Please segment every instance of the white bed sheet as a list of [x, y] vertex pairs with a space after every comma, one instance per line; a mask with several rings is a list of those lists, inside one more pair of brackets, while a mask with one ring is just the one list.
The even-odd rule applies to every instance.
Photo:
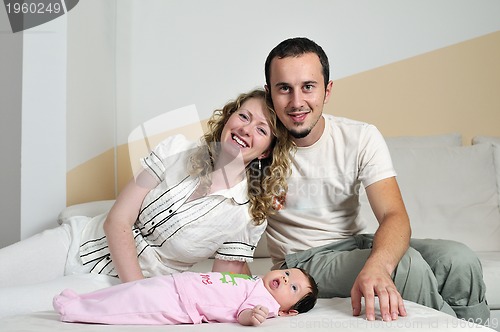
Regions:
[[[291, 331], [296, 330], [319, 331], [354, 331], [365, 332], [369, 330], [387, 331], [392, 330], [417, 331], [493, 331], [492, 329], [469, 322], [461, 320], [435, 310], [410, 302], [405, 302], [409, 315], [392, 322], [382, 322], [378, 311], [377, 321], [367, 321], [361, 317], [353, 317], [351, 313], [350, 299], [334, 298], [336, 299], [320, 299], [316, 307], [307, 313], [292, 317], [282, 317], [269, 319], [262, 325], [258, 327], [258, 331]], [[0, 331], [5, 332], [50, 332], [56, 331], [87, 332], [99, 331], [114, 332], [141, 331], [195, 331], [214, 332], [235, 331], [250, 328], [234, 324], [224, 323], [176, 326], [131, 326], [119, 325], [109, 326], [103, 325], [66, 323], [60, 322], [57, 314], [53, 311], [44, 311], [31, 314], [6, 317], [0, 320]]]

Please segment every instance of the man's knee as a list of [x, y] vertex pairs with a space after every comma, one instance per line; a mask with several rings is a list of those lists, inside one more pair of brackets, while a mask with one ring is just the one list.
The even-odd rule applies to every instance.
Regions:
[[430, 285], [434, 286], [436, 284], [433, 272], [432, 271], [427, 263], [423, 258], [419, 252], [412, 248], [409, 248], [405, 254], [401, 259], [393, 275], [394, 281], [397, 287], [401, 291], [405, 289], [412, 289], [416, 286], [418, 290], [423, 285], [426, 289]]
[[432, 244], [433, 254], [426, 260], [436, 275], [456, 273], [465, 276], [469, 275], [482, 277], [482, 269], [480, 261], [476, 254], [467, 246], [464, 244], [459, 242], [446, 240], [437, 240]]
[[410, 247], [400, 261], [399, 266], [398, 264], [398, 269], [406, 270], [414, 276], [418, 278], [421, 278], [423, 274], [428, 275], [432, 275], [432, 271], [430, 270], [429, 266], [420, 253], [416, 250]]
[[480, 267], [481, 265], [480, 261], [477, 255], [466, 245], [459, 242], [449, 241], [453, 243], [452, 247], [448, 253], [449, 259], [455, 266], [460, 266], [464, 265], [467, 266], [471, 266], [471, 265]]
[[[443, 310], [444, 302], [439, 293], [437, 281], [432, 271], [419, 252], [412, 248], [409, 248], [398, 264], [393, 276], [395, 285], [403, 298], [415, 302], [434, 308], [438, 310]], [[453, 312], [449, 307], [448, 313], [452, 314]]]
[[475, 253], [466, 245], [455, 241], [445, 240], [423, 240], [418, 242], [418, 246], [419, 251], [432, 270], [438, 285], [438, 289], [444, 300], [452, 306], [457, 313], [456, 307], [470, 307], [485, 303], [485, 285], [483, 279], [482, 267], [479, 259]]
[[469, 247], [462, 243], [450, 240], [434, 239], [417, 240], [412, 239], [410, 246], [418, 251], [432, 269], [444, 269], [451, 270], [452, 268], [459, 269], [466, 267], [468, 270], [471, 266], [474, 268], [480, 268], [481, 266], [480, 262], [477, 256]]

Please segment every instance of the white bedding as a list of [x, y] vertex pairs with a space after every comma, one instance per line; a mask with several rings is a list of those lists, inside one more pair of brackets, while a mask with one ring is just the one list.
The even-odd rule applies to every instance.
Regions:
[[[367, 321], [361, 317], [353, 317], [350, 310], [350, 299], [320, 299], [316, 307], [307, 313], [292, 317], [281, 317], [267, 320], [264, 324], [258, 327], [258, 331], [291, 331], [296, 330], [319, 331], [360, 331], [375, 330], [434, 331], [492, 331], [491, 329], [469, 322], [457, 319], [441, 312], [410, 302], [405, 302], [409, 315], [392, 322], [382, 322], [379, 314], [376, 321]], [[22, 331], [26, 332], [81, 331], [87, 332], [96, 331], [118, 332], [135, 331], [196, 331], [213, 332], [234, 331], [245, 328], [247, 332], [249, 328], [233, 324], [225, 323], [175, 326], [131, 326], [117, 325], [113, 326], [86, 324], [63, 323], [58, 320], [58, 315], [53, 311], [44, 311], [31, 314], [6, 317], [0, 320], [0, 331], [5, 332]]]
[[[118, 281], [103, 275], [76, 275], [66, 277], [41, 285], [32, 285], [21, 292], [11, 288], [9, 294], [5, 293], [9, 301], [9, 308], [14, 310], [17, 304], [22, 308], [29, 309], [38, 312], [0, 318], [0, 332], [42, 332], [65, 331], [80, 332], [104, 331], [111, 332], [144, 331], [176, 331], [181, 330], [213, 332], [235, 331], [250, 328], [232, 324], [213, 324], [170, 326], [115, 326], [63, 323], [59, 321], [57, 314], [53, 311], [48, 311], [51, 307], [50, 298], [65, 288], [71, 288], [79, 292], [87, 292], [114, 284]], [[433, 331], [495, 331], [489, 328], [455, 318], [430, 308], [425, 307], [412, 302], [405, 301], [406, 308], [409, 313], [407, 317], [400, 317], [397, 321], [386, 323], [381, 320], [379, 314], [376, 321], [372, 322], [367, 321], [362, 317], [352, 317], [350, 299], [334, 298], [336, 299], [320, 299], [314, 309], [307, 313], [292, 317], [285, 317], [270, 319], [257, 329], [261, 331], [285, 331], [304, 330], [312, 332], [317, 331], [346, 331], [365, 332], [370, 330]], [[109, 208], [112, 201], [105, 202], [95, 202], [67, 208], [60, 216], [61, 221], [72, 215], [95, 215]], [[265, 253], [261, 253], [262, 249], [267, 247], [265, 241], [261, 241], [256, 251], [256, 259], [250, 264], [251, 270], [254, 274], [261, 275], [268, 271], [272, 263]], [[201, 272], [211, 270], [212, 263], [209, 259], [195, 265], [191, 270]], [[486, 322], [490, 327], [498, 328], [498, 316], [494, 316], [490, 322]], [[490, 254], [483, 257], [490, 259], [492, 264], [497, 264], [496, 256]], [[496, 274], [484, 276], [494, 281], [498, 279]]]

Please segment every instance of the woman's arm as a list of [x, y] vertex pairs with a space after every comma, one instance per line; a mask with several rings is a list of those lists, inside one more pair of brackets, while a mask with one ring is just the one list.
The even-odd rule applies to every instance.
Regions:
[[244, 274], [251, 275], [251, 273], [248, 265], [246, 262], [238, 261], [228, 261], [219, 259], [215, 259], [213, 265], [212, 272], [230, 272], [240, 274]]
[[138, 216], [143, 201], [148, 192], [158, 184], [148, 172], [144, 171], [136, 178], [130, 181], [120, 194], [110, 211], [103, 225], [112, 259], [119, 277], [122, 282], [127, 282], [144, 278], [138, 261], [135, 241], [132, 232], [132, 227]]

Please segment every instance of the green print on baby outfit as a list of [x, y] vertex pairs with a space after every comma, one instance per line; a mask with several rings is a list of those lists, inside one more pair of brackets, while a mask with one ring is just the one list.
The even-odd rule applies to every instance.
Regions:
[[[220, 279], [222, 283], [227, 283], [231, 282], [233, 286], [234, 285], [238, 285], [237, 284], [235, 279], [254, 280], [256, 280], [256, 277], [251, 276], [244, 274], [238, 274], [230, 272], [221, 272], [222, 278]], [[230, 281], [227, 280], [227, 278], [229, 275]]]

